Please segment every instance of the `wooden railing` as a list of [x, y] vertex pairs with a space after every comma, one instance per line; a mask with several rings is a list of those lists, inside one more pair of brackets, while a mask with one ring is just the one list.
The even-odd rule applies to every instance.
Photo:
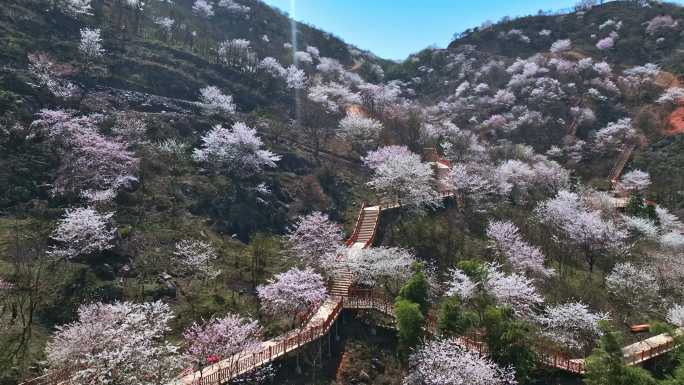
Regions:
[[563, 370], [572, 373], [580, 375], [586, 373], [584, 359], [572, 359], [560, 352], [550, 351], [546, 351], [539, 349], [537, 351], [537, 360], [547, 366]]
[[339, 300], [332, 311], [321, 324], [311, 326], [299, 332], [288, 335], [283, 339], [274, 345], [270, 345], [266, 348], [247, 354], [226, 367], [222, 367], [208, 375], [193, 379], [192, 385], [217, 385], [237, 377], [272, 361], [288, 352], [296, 350], [304, 345], [321, 337], [329, 331], [333, 323], [338, 316], [343, 306], [342, 300]]
[[360, 232], [361, 221], [364, 215], [364, 208], [366, 207], [367, 203], [363, 201], [356, 220], [355, 225], [349, 238], [346, 242], [346, 246], [350, 246], [354, 243], [358, 236], [359, 230]]
[[675, 343], [674, 339], [670, 339], [667, 343], [660, 345], [655, 346], [646, 350], [643, 350], [635, 354], [625, 357], [625, 363], [628, 365], [636, 365], [643, 362], [655, 357], [662, 355], [676, 348], [677, 344]]

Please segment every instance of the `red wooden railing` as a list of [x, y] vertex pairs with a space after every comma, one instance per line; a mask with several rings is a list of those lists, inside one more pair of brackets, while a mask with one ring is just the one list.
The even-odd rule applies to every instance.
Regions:
[[248, 372], [283, 355], [319, 338], [327, 333], [342, 309], [343, 303], [340, 299], [332, 311], [322, 323], [308, 327], [304, 330], [285, 336], [285, 338], [275, 344], [254, 352], [248, 353], [244, 356], [237, 359], [233, 362], [207, 375], [200, 378], [193, 379], [192, 385], [216, 385], [234, 378], [240, 375]]
[[356, 221], [352, 233], [346, 243], [347, 246], [351, 246], [354, 243], [358, 236], [359, 230], [360, 232], [361, 221], [363, 217], [364, 211], [365, 206], [366, 208], [367, 202], [363, 201]]

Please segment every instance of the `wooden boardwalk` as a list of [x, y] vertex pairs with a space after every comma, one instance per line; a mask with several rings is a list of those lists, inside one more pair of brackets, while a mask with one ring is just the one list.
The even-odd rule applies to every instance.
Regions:
[[[343, 309], [360, 310], [374, 310], [394, 318], [393, 300], [371, 290], [352, 290], [352, 277], [350, 272], [342, 271], [330, 284], [330, 296], [314, 311], [302, 327], [263, 342], [258, 348], [222, 360], [199, 371], [185, 370], [171, 385], [219, 385], [272, 362], [326, 335], [329, 331]], [[369, 206], [364, 202], [360, 210], [352, 233], [346, 243], [348, 249], [354, 249], [370, 247], [377, 232], [379, 218], [382, 211], [400, 207], [399, 203], [386, 203], [379, 205]], [[630, 365], [635, 365], [670, 351], [675, 348], [672, 338], [663, 334], [624, 347], [625, 362]], [[540, 363], [576, 374], [583, 374], [585, 370], [584, 358], [573, 359], [559, 353], [538, 354]], [[441, 197], [446, 198], [454, 195], [446, 181], [451, 169], [449, 162], [437, 157], [429, 160], [435, 172], [435, 183]], [[70, 376], [65, 372], [50, 372], [45, 375], [23, 383], [22, 385], [68, 385]], [[469, 350], [486, 355], [486, 345], [478, 335], [457, 337], [457, 342]], [[622, 154], [615, 168], [619, 175], [634, 149], [634, 147]], [[437, 335], [437, 326], [434, 318], [429, 317], [426, 323], [426, 333]], [[343, 252], [338, 258], [345, 258]]]

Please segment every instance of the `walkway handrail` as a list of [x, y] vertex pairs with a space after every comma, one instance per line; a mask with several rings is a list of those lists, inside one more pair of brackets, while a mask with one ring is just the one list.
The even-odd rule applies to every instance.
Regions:
[[353, 229], [352, 233], [346, 243], [347, 246], [350, 246], [354, 243], [358, 236], [358, 234], [360, 230], [361, 221], [363, 217], [364, 211], [365, 206], [366, 208], [367, 202], [363, 201]]

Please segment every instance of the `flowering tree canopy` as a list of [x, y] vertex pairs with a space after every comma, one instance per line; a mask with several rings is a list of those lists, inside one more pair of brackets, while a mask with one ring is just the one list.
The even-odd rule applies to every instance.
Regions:
[[447, 290], [445, 294], [448, 295], [455, 295], [461, 299], [466, 300], [471, 298], [479, 284], [475, 282], [461, 270], [456, 268], [449, 269], [449, 277], [446, 283], [445, 282]]
[[684, 328], [684, 306], [682, 305], [676, 304], [668, 310], [667, 317], [667, 321], [672, 324], [680, 328]]
[[371, 286], [378, 284], [386, 284], [401, 285], [413, 275], [412, 266], [416, 260], [414, 255], [408, 250], [395, 247], [372, 247], [374, 248], [356, 249], [349, 249], [348, 254], [339, 264], [349, 270], [352, 274], [354, 281], [361, 284]]
[[200, 90], [200, 103], [204, 109], [209, 114], [223, 113], [230, 114], [235, 113], [236, 107], [233, 101], [233, 97], [230, 95], [224, 95], [221, 90], [214, 86], [208, 86]]
[[76, 17], [80, 15], [91, 15], [92, 13], [91, 0], [61, 0], [55, 2], [60, 10], [65, 14], [72, 17]]
[[164, 337], [170, 330], [168, 323], [174, 316], [166, 303], [158, 302], [136, 304], [129, 301], [111, 304], [98, 303], [81, 306], [78, 310], [78, 319], [71, 323], [57, 327], [56, 331], [46, 347], [46, 362], [52, 370], [71, 370], [70, 382], [76, 384], [111, 383], [153, 385], [169, 382], [176, 377], [181, 367], [177, 354], [177, 348], [165, 341]]
[[309, 268], [302, 270], [293, 268], [285, 272], [278, 274], [265, 285], [257, 286], [257, 292], [258, 296], [263, 305], [265, 310], [274, 315], [284, 313], [295, 314], [304, 310], [322, 303], [327, 297], [327, 292], [321, 275]]
[[544, 256], [541, 250], [537, 247], [531, 245], [524, 240], [520, 234], [517, 226], [511, 222], [491, 221], [488, 226], [487, 231], [487, 235], [492, 241], [494, 246], [513, 268], [519, 271], [530, 271], [545, 276], [550, 275], [553, 271], [544, 267]]
[[486, 279], [484, 283], [484, 288], [495, 300], [498, 305], [503, 306], [510, 306], [513, 311], [518, 315], [523, 316], [529, 316], [533, 311], [535, 306], [542, 304], [544, 300], [542, 296], [538, 293], [531, 280], [523, 275], [517, 273], [505, 274], [501, 269], [499, 265], [493, 264], [486, 264]]
[[192, 7], [193, 12], [197, 15], [201, 17], [208, 18], [214, 15], [214, 10], [212, 4], [206, 0], [195, 0], [195, 1]]
[[338, 134], [343, 137], [348, 139], [353, 142], [361, 145], [362, 147], [371, 145], [376, 142], [383, 127], [381, 122], [374, 119], [365, 117], [354, 113], [345, 116], [339, 123], [339, 127]]
[[62, 110], [41, 110], [36, 121], [31, 125], [44, 129], [50, 137], [62, 147], [64, 153], [53, 188], [53, 192], [58, 194], [73, 193], [80, 194], [86, 197], [104, 197], [113, 198], [118, 189], [131, 186], [138, 179], [133, 176], [137, 170], [139, 162], [132, 152], [127, 151], [127, 143], [110, 139], [97, 132], [97, 125], [98, 117], [88, 116], [75, 116], [70, 112]]
[[185, 342], [184, 357], [196, 367], [200, 367], [207, 364], [207, 358], [211, 356], [217, 356], [221, 359], [227, 360], [231, 363], [237, 362], [239, 358], [252, 353], [260, 347], [263, 332], [257, 321], [249, 318], [244, 318], [236, 314], [229, 313], [225, 316], [218, 318], [213, 318], [208, 321], [200, 323], [195, 322], [183, 332], [183, 338]]
[[340, 250], [344, 236], [340, 225], [330, 220], [328, 215], [318, 212], [313, 212], [311, 214], [298, 218], [294, 227], [288, 232], [287, 236], [292, 252], [296, 258], [300, 258], [308, 264], [317, 264], [323, 258], [337, 255]]
[[559, 53], [567, 51], [571, 49], [571, 40], [569, 39], [564, 39], [562, 40], [558, 40], [553, 43], [550, 48], [551, 53]]
[[111, 226], [110, 220], [114, 213], [100, 214], [92, 208], [78, 208], [76, 209], [68, 209], [56, 228], [52, 233], [51, 237], [57, 244], [50, 250], [50, 254], [57, 257], [69, 259], [88, 256], [101, 251], [111, 249], [114, 245], [113, 241], [117, 230]]
[[251, 175], [259, 172], [265, 167], [276, 167], [276, 162], [281, 158], [270, 151], [262, 149], [263, 142], [257, 135], [257, 131], [240, 122], [233, 124], [232, 129], [227, 129], [218, 124], [202, 138], [202, 148], [194, 149], [193, 156], [196, 161], [205, 162], [217, 169], [226, 169], [230, 172], [235, 172], [241, 175]]
[[403, 383], [405, 385], [517, 385], [514, 369], [510, 368], [502, 368], [492, 361], [460, 346], [456, 340], [448, 339], [428, 341], [410, 356], [410, 373]]
[[286, 83], [288, 88], [295, 89], [304, 89], [306, 81], [306, 76], [304, 71], [300, 69], [293, 65], [290, 65], [285, 71], [285, 77]]
[[213, 261], [217, 259], [216, 249], [208, 242], [197, 240], [183, 240], [175, 244], [174, 262], [179, 266], [180, 271], [210, 279], [214, 278], [219, 275], [221, 271], [213, 266]]
[[658, 294], [659, 288], [655, 271], [651, 268], [647, 266], [635, 266], [630, 263], [617, 263], [606, 278], [606, 285], [608, 292], [632, 306], [637, 307], [649, 307], [656, 306], [660, 298]]
[[85, 62], [91, 62], [97, 58], [102, 56], [105, 52], [101, 44], [102, 40], [100, 36], [101, 32], [100, 29], [94, 29], [84, 28], [80, 30], [81, 38], [79, 46], [79, 49], [84, 58]]
[[555, 197], [539, 204], [535, 211], [540, 222], [548, 224], [565, 236], [581, 250], [590, 268], [592, 270], [598, 256], [609, 251], [622, 251], [627, 232], [610, 219], [603, 218], [600, 211], [590, 209], [575, 192], [561, 191]]
[[601, 335], [601, 331], [599, 325], [599, 321], [608, 319], [607, 313], [592, 313], [586, 305], [580, 302], [574, 302], [565, 304], [555, 305], [547, 308], [544, 314], [538, 317], [537, 320], [542, 328], [542, 334], [564, 347], [571, 349], [583, 349]]
[[620, 181], [620, 187], [625, 190], [633, 192], [636, 191], [642, 191], [648, 188], [651, 183], [650, 175], [648, 173], [641, 170], [636, 169], [628, 172], [623, 175]]
[[441, 204], [440, 196], [434, 187], [433, 172], [430, 165], [422, 162], [419, 155], [413, 153], [403, 146], [388, 146], [368, 153], [363, 159], [364, 164], [373, 171], [372, 179], [367, 184], [372, 188], [377, 191], [387, 200], [411, 207], [417, 208], [422, 206], [435, 207]]

